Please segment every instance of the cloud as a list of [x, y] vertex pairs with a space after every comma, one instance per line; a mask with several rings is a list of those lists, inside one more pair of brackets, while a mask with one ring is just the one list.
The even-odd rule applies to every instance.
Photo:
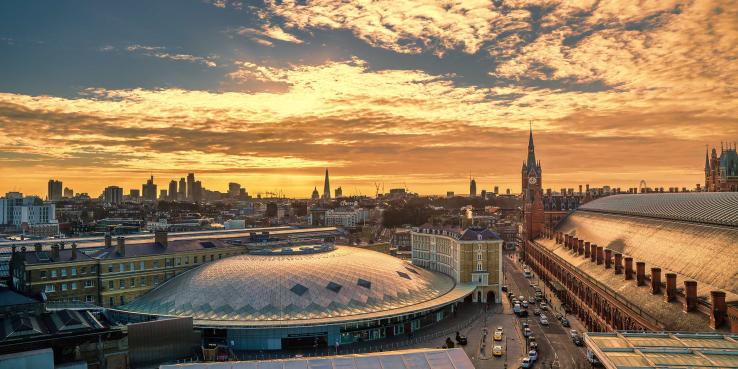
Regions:
[[[133, 53], [139, 53], [143, 55], [164, 59], [178, 61], [185, 61], [202, 64], [210, 68], [218, 67], [215, 61], [216, 57], [214, 56], [204, 57], [181, 53], [173, 53], [166, 51], [167, 48], [160, 46], [150, 46], [135, 44], [126, 46], [125, 51]], [[113, 50], [112, 46], [105, 46], [99, 49], [102, 51], [109, 51]]]
[[[239, 35], [256, 35], [266, 37], [271, 39], [290, 43], [299, 44], [304, 42], [292, 34], [285, 32], [280, 26], [266, 24], [260, 29], [251, 28], [247, 27], [241, 27], [233, 31]], [[254, 37], [251, 38], [255, 40], [261, 40], [261, 39]]]

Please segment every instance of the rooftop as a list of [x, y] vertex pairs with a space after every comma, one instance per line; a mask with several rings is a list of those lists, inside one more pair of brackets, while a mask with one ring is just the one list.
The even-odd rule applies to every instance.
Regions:
[[90, 253], [90, 256], [99, 259], [116, 259], [143, 256], [165, 254], [177, 253], [210, 249], [220, 249], [239, 246], [219, 239], [208, 239], [169, 240], [166, 247], [151, 241], [144, 243], [140, 243], [128, 244], [126, 241], [125, 250], [125, 256], [118, 253], [116, 248], [115, 239], [111, 247], [95, 251]]
[[626, 195], [613, 195], [592, 201], [580, 206], [580, 210], [654, 218], [710, 224], [738, 227], [738, 192], [693, 192], [691, 193], [661, 193]]
[[492, 240], [501, 240], [498, 234], [487, 228], [472, 227], [465, 229], [453, 226], [437, 226], [427, 223], [426, 224], [413, 228], [413, 232], [433, 234], [448, 236], [461, 241]]
[[[366, 354], [345, 355], [325, 357], [255, 361], [230, 362], [226, 363], [230, 369], [297, 369], [320, 368], [363, 369], [474, 369], [473, 364], [462, 348], [458, 348], [452, 349], [420, 349], [370, 353]], [[192, 363], [190, 364], [161, 365], [159, 369], [201, 369], [212, 368], [212, 364], [204, 363]]]
[[738, 335], [732, 335], [712, 333], [638, 332], [615, 332], [611, 333], [587, 332], [584, 337], [585, 342], [607, 369], [669, 368], [738, 368]]

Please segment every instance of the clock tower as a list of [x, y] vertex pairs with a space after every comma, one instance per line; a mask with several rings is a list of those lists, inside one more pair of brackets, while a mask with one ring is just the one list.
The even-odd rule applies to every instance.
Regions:
[[522, 195], [525, 201], [524, 208], [525, 230], [525, 238], [530, 240], [534, 239], [542, 233], [544, 225], [544, 213], [542, 183], [542, 172], [540, 162], [536, 161], [535, 154], [535, 149], [533, 141], [532, 126], [529, 135], [529, 139], [527, 160], [523, 164], [521, 176], [522, 182]]

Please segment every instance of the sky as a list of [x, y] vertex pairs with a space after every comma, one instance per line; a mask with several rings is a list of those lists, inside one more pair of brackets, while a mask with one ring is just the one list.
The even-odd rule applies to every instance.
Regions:
[[574, 187], [587, 182], [593, 186], [636, 187], [642, 179], [652, 186], [692, 187], [703, 182], [706, 146], [733, 145], [738, 136], [738, 1], [559, 1], [555, 0], [469, 1], [275, 1], [201, 0], [100, 2], [96, 1], [6, 1], [0, 2], [0, 192], [17, 191], [45, 196], [48, 178], [60, 178], [66, 187], [97, 196], [106, 185], [139, 188], [151, 174], [160, 187], [193, 171], [207, 189], [226, 191], [228, 182], [239, 182], [252, 194], [280, 191], [294, 197], [307, 197], [315, 186], [321, 189], [325, 167], [330, 169], [332, 187], [341, 186], [344, 194], [374, 195], [377, 183], [386, 189], [401, 187], [423, 194], [468, 193], [469, 176], [476, 178], [478, 189], [520, 190], [521, 165], [526, 156], [529, 127], [533, 126], [537, 157], [541, 161], [544, 188]]

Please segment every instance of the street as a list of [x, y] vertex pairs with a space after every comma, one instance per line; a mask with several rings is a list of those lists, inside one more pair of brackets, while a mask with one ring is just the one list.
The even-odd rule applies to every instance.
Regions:
[[[575, 329], [581, 333], [583, 328], [581, 324], [572, 316], [568, 317], [572, 327], [563, 327], [559, 320], [554, 317], [556, 312], [564, 313], [559, 303], [546, 288], [545, 293], [550, 302], [550, 310], [542, 312], [549, 318], [549, 326], [540, 325], [539, 317], [534, 315], [533, 311], [539, 304], [532, 305], [528, 308], [530, 315], [526, 318], [521, 318], [520, 322], [527, 320], [539, 346], [539, 358], [535, 366], [542, 368], [548, 367], [557, 368], [587, 368], [591, 367], [585, 356], [585, 348], [575, 346], [570, 337], [570, 329]], [[534, 277], [529, 279], [524, 277], [521, 265], [508, 257], [504, 257], [505, 267], [505, 277], [509, 290], [517, 296], [522, 295], [526, 297], [535, 296], [535, 290], [530, 286], [531, 282], [538, 283], [543, 289], [543, 282]]]

